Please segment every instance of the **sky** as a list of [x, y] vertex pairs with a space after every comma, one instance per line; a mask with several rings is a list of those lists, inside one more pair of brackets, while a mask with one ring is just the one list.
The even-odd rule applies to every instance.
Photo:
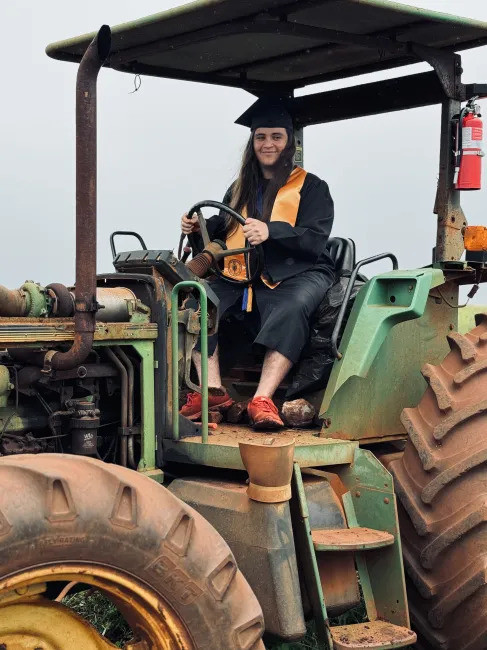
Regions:
[[[58, 0], [0, 0], [2, 83], [0, 114], [0, 283], [14, 289], [29, 279], [43, 284], [74, 281], [75, 219], [75, 158], [74, 95], [77, 66], [48, 58], [43, 50], [48, 43], [98, 29], [102, 23], [112, 25], [177, 6], [176, 0], [86, 0], [77, 3]], [[133, 94], [134, 78], [111, 70], [101, 70], [98, 86], [98, 273], [112, 271], [109, 236], [113, 230], [139, 230], [150, 249], [178, 247], [180, 215], [199, 199], [221, 199], [236, 174], [248, 131], [233, 122], [254, 100], [243, 90], [144, 77], [139, 91]], [[438, 171], [440, 107], [429, 107], [305, 128], [304, 143], [304, 167], [327, 181], [336, 205], [333, 235], [354, 238], [359, 259], [389, 250], [397, 254], [401, 268], [413, 268], [429, 264], [436, 231], [436, 216], [432, 214]], [[411, 0], [408, 4], [487, 21], [486, 0]], [[462, 53], [463, 82], [487, 82], [487, 46]], [[487, 169], [483, 190], [462, 194], [462, 205], [470, 224], [487, 225]], [[312, 92], [431, 69], [426, 63], [312, 87]], [[477, 302], [487, 303], [486, 288], [478, 294]], [[375, 267], [376, 272], [387, 269], [386, 261]], [[128, 239], [121, 248], [131, 249]]]

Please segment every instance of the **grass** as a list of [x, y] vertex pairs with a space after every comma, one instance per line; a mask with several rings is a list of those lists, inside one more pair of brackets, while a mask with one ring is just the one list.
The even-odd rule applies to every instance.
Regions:
[[84, 591], [68, 595], [62, 600], [62, 604], [72, 609], [82, 617], [90, 622], [97, 630], [101, 634], [108, 640], [120, 648], [133, 637], [131, 630], [118, 610], [109, 599], [104, 596], [100, 591], [91, 588]]
[[[324, 650], [324, 646], [318, 642], [314, 629], [314, 623], [308, 623], [306, 636], [301, 641], [267, 646], [267, 650]], [[331, 625], [343, 625], [363, 622], [367, 620], [366, 615], [365, 607], [362, 602], [361, 604], [341, 615], [330, 620]]]
[[[71, 608], [88, 621], [108, 640], [121, 649], [133, 637], [132, 632], [117, 608], [98, 590], [91, 588], [81, 592], [66, 596], [61, 603]], [[270, 645], [266, 646], [267, 650], [324, 650], [324, 646], [318, 642], [314, 629], [314, 622], [307, 625], [307, 635], [300, 641]], [[342, 625], [358, 623], [366, 621], [365, 605], [361, 604], [342, 615], [331, 619], [331, 625]]]

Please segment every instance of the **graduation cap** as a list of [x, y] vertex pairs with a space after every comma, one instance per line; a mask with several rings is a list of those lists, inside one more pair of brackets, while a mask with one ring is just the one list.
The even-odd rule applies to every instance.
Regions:
[[289, 110], [288, 104], [285, 100], [273, 98], [260, 98], [251, 106], [236, 120], [236, 124], [239, 124], [248, 127], [253, 131], [260, 127], [278, 127], [293, 130], [293, 120]]

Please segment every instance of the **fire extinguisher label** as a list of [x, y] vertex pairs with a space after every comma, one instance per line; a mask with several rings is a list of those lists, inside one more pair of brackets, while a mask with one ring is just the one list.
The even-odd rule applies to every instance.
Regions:
[[482, 140], [482, 127], [462, 127], [462, 148], [479, 148], [481, 144]]

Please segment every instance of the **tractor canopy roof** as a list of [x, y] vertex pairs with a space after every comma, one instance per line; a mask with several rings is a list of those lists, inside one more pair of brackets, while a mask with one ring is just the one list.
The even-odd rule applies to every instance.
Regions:
[[[112, 28], [112, 50], [105, 66], [124, 72], [238, 87], [260, 96], [270, 94], [292, 98], [294, 89], [314, 83], [337, 79], [409, 64], [473, 47], [487, 44], [487, 23], [408, 6], [385, 0], [199, 0]], [[94, 34], [87, 34], [49, 45], [46, 50], [49, 57], [78, 63]], [[402, 92], [395, 88], [384, 90], [396, 95], [396, 107], [390, 106], [387, 110], [407, 107], [411, 89], [407, 87]], [[433, 73], [427, 73], [418, 94], [431, 94], [431, 84], [438, 86]], [[302, 125], [329, 120], [320, 107], [319, 115], [301, 115]], [[371, 88], [367, 96], [373, 101], [378, 89]], [[411, 105], [434, 103], [427, 98]]]

